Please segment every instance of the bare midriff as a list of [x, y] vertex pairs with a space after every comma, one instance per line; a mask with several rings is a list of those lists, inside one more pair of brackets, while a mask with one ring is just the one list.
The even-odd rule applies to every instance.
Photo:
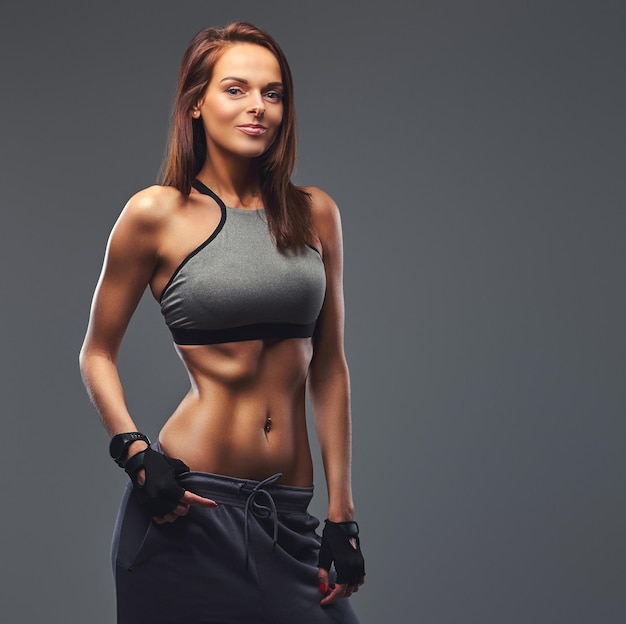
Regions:
[[257, 480], [261, 480], [278, 472], [284, 473], [280, 484], [310, 487], [313, 482], [313, 471], [305, 418], [305, 390], [306, 378], [313, 351], [311, 339], [255, 340], [212, 345], [177, 346], [177, 350], [189, 374], [191, 389], [160, 431], [159, 439], [164, 453], [183, 460], [192, 470]]

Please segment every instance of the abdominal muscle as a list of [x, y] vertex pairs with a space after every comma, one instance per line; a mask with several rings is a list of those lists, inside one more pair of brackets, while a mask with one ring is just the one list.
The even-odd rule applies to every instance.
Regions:
[[261, 480], [278, 472], [284, 473], [280, 484], [309, 487], [313, 481], [313, 470], [305, 419], [305, 383], [312, 352], [311, 339], [285, 339], [281, 340], [256, 340], [215, 345], [177, 346], [177, 350], [190, 375], [191, 389], [161, 430], [159, 438], [163, 451], [168, 455], [183, 460], [192, 471], [208, 472], [242, 478]]

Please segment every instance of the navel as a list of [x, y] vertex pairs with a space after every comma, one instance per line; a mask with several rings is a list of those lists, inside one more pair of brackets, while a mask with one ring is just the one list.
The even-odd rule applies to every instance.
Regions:
[[264, 427], [264, 431], [266, 435], [267, 434], [270, 432], [272, 425], [271, 417], [267, 415]]

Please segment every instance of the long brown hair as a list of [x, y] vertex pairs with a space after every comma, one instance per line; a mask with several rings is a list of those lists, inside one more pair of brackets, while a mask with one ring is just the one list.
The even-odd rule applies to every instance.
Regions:
[[238, 43], [253, 43], [271, 51], [279, 63], [284, 87], [283, 106], [283, 117], [277, 136], [270, 147], [259, 159], [261, 189], [269, 227], [277, 245], [281, 250], [312, 243], [310, 195], [290, 182], [296, 161], [296, 126], [292, 76], [286, 57], [274, 39], [262, 30], [246, 22], [236, 22], [223, 27], [212, 27], [202, 30], [193, 38], [184, 54], [179, 70], [177, 90], [173, 107], [167, 151], [163, 164], [161, 183], [168, 186], [173, 186], [186, 196], [191, 192], [191, 183], [203, 166], [207, 155], [205, 132], [201, 119], [192, 119], [191, 110], [201, 98], [211, 79], [214, 66], [226, 47]]

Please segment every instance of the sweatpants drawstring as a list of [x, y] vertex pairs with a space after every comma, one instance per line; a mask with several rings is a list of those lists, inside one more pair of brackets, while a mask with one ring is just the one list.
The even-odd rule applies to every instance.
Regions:
[[[244, 512], [244, 544], [246, 556], [246, 570], [249, 565], [249, 544], [248, 521], [248, 513], [250, 512], [260, 517], [267, 517], [272, 516], [273, 520], [273, 550], [275, 549], [278, 537], [278, 521], [276, 505], [270, 493], [264, 488], [277, 482], [283, 475], [283, 473], [277, 473], [260, 482], [251, 489], [246, 501]], [[269, 506], [261, 504], [257, 500], [260, 496], [264, 497]], [[240, 486], [242, 492], [247, 492], [246, 483]]]

